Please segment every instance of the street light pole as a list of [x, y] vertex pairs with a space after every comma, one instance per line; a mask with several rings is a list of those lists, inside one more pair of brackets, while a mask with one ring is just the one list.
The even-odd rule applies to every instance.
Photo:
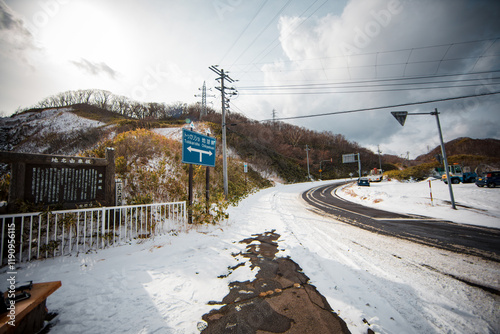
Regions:
[[447, 182], [451, 201], [452, 207], [452, 208], [456, 210], [456, 208], [452, 186], [451, 178], [450, 178], [448, 165], [446, 153], [440, 123], [437, 108], [435, 108], [435, 111], [430, 113], [431, 115], [435, 115], [438, 128], [441, 147], [441, 151], [443, 156], [443, 162], [447, 179]]
[[432, 115], [436, 116], [436, 118], [440, 140], [441, 150], [443, 157], [443, 162], [446, 175], [452, 208], [456, 210], [456, 207], [452, 188], [452, 184], [449, 173], [448, 165], [445, 148], [439, 119], [437, 107], [434, 112], [426, 113], [409, 113], [406, 111], [402, 111], [390, 112], [403, 127], [407, 116], [408, 115]]
[[310, 149], [309, 150], [308, 145], [306, 145], [306, 149], [307, 165], [307, 169], [309, 181], [310, 179], [311, 181], [311, 177], [309, 167], [309, 161], [308, 152]]

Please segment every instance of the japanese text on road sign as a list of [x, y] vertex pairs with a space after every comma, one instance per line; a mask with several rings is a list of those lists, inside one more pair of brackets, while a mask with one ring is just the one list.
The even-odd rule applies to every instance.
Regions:
[[190, 164], [203, 165], [213, 167], [215, 166], [216, 140], [215, 138], [209, 137], [189, 130], [183, 129], [182, 142], [183, 151], [182, 158], [182, 162]]

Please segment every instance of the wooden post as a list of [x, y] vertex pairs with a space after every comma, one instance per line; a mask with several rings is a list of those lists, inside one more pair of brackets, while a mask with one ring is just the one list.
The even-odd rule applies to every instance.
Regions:
[[210, 213], [209, 212], [210, 203], [209, 205], [210, 196], [210, 167], [207, 166], [206, 169], [206, 213]]
[[113, 148], [106, 148], [106, 153], [105, 157], [108, 163], [106, 167], [105, 178], [105, 187], [106, 201], [106, 205], [111, 206], [115, 206], [115, 152]]
[[188, 223], [191, 224], [192, 224], [192, 216], [193, 212], [192, 208], [193, 202], [193, 165], [191, 164], [189, 164], [189, 175], [188, 188], [189, 186], [188, 193], [188, 200], [189, 204], [188, 211]]
[[18, 161], [12, 163], [11, 176], [11, 180], [9, 188], [8, 207], [8, 212], [12, 212], [12, 211], [19, 203], [17, 202], [24, 200], [25, 188], [25, 179], [26, 163]]

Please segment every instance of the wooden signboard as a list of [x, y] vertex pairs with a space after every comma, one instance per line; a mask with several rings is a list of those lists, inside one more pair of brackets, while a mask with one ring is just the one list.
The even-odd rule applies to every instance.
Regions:
[[106, 159], [53, 155], [0, 152], [0, 162], [12, 163], [12, 174], [9, 192], [9, 207], [20, 201], [46, 205], [55, 204], [62, 204], [66, 208], [71, 208], [78, 205], [82, 206], [98, 204], [109, 206], [115, 205], [115, 172], [114, 149], [106, 149]]

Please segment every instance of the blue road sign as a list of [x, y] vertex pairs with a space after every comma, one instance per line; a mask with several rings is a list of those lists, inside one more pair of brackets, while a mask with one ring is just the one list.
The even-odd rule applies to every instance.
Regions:
[[206, 136], [189, 130], [183, 129], [182, 138], [182, 162], [185, 163], [198, 165], [202, 165], [211, 167], [215, 167], [216, 149], [216, 139], [212, 137]]

